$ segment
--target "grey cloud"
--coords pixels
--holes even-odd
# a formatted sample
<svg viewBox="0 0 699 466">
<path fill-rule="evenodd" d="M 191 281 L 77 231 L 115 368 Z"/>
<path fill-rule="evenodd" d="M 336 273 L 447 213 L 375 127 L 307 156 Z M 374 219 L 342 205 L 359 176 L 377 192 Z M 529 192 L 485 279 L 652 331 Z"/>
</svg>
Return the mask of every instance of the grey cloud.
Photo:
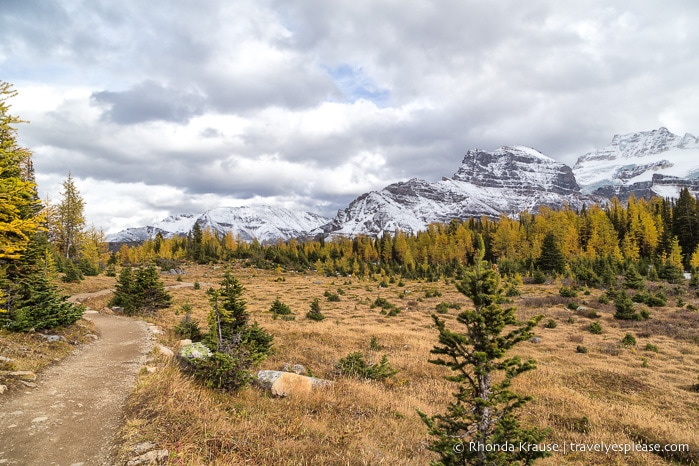
<svg viewBox="0 0 699 466">
<path fill-rule="evenodd" d="M 123 92 L 103 91 L 93 93 L 91 98 L 95 104 L 106 107 L 103 115 L 110 121 L 121 124 L 131 124 L 157 120 L 169 121 L 179 123 L 184 123 L 194 116 L 200 115 L 205 111 L 204 96 L 195 91 L 186 91 L 164 87 L 153 81 L 144 81 L 131 89 Z"/>
</svg>

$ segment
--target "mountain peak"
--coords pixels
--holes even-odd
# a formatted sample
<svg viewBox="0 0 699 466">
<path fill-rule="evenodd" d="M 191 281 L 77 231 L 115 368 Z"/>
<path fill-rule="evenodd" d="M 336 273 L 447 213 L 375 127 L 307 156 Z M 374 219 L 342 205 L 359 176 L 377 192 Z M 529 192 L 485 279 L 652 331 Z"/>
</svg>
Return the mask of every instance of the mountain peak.
<svg viewBox="0 0 699 466">
<path fill-rule="evenodd" d="M 556 161 L 533 149 L 523 146 L 503 146 L 489 153 L 478 149 L 468 151 L 458 171 L 454 174 L 453 179 L 470 183 L 482 187 L 508 187 L 522 191 L 530 189 L 538 190 L 542 189 L 560 194 L 569 194 L 579 189 L 570 167 Z"/>
</svg>

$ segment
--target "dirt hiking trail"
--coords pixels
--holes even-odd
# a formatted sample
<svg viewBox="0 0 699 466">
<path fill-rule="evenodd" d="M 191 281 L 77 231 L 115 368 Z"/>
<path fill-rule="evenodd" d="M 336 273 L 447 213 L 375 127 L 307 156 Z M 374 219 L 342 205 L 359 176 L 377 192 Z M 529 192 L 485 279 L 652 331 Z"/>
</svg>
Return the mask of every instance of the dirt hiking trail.
<svg viewBox="0 0 699 466">
<path fill-rule="evenodd" d="M 28 389 L 0 400 L 0 465 L 15 465 L 30 466 L 37 465 L 74 466 L 115 465 L 115 437 L 122 424 L 125 400 L 135 386 L 137 372 L 144 363 L 152 343 L 144 322 L 120 316 L 100 314 L 94 311 L 87 311 L 83 317 L 94 321 L 101 337 L 95 342 L 82 347 L 58 364 L 43 371 L 36 380 L 37 387 Z"/>
</svg>

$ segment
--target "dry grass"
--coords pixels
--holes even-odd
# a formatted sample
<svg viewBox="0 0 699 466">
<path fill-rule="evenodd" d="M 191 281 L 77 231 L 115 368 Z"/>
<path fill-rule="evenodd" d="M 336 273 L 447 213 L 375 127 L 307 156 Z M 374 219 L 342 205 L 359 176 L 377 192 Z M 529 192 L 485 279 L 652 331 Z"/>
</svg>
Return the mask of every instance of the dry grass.
<svg viewBox="0 0 699 466">
<path fill-rule="evenodd" d="M 468 300 L 457 292 L 453 284 L 406 281 L 405 287 L 379 288 L 378 282 L 351 278 L 331 278 L 295 273 L 282 274 L 244 267 L 233 272 L 246 288 L 245 296 L 251 316 L 275 336 L 275 354 L 264 363 L 262 369 L 279 369 L 286 363 L 305 365 L 316 377 L 335 379 L 334 363 L 351 352 L 362 351 L 369 357 L 370 339 L 375 336 L 381 348 L 370 356 L 376 361 L 384 354 L 399 373 L 386 383 L 366 382 L 337 379 L 335 386 L 303 396 L 278 399 L 251 387 L 235 395 L 209 391 L 181 373 L 173 363 L 154 355 L 159 371 L 141 374 L 137 390 L 130 398 L 126 425 L 122 431 L 124 456 L 135 443 L 150 440 L 171 451 L 171 464 L 427 464 L 436 457 L 425 448 L 430 439 L 415 409 L 431 414 L 444 411 L 454 387 L 443 379 L 444 370 L 427 362 L 438 336 L 429 316 L 441 301 L 469 305 Z M 546 316 L 538 330 L 540 343 L 523 342 L 512 353 L 537 360 L 538 369 L 518 377 L 514 389 L 535 398 L 522 411 L 522 420 L 526 425 L 552 428 L 548 443 L 627 444 L 634 442 L 690 445 L 690 452 L 672 455 L 647 453 L 570 453 L 545 459 L 538 464 L 654 465 L 674 462 L 699 464 L 699 395 L 691 390 L 699 372 L 699 349 L 696 344 L 698 313 L 669 307 L 652 309 L 652 320 L 630 324 L 613 319 L 613 307 L 597 304 L 598 291 L 574 299 L 601 315 L 594 320 L 565 308 L 568 299 L 558 299 L 559 284 L 522 286 L 523 296 L 514 300 L 520 321 L 540 313 Z M 182 317 L 176 313 L 183 303 L 191 303 L 194 317 L 204 324 L 210 308 L 204 290 L 219 283 L 222 267 L 189 267 L 183 281 L 201 283 L 200 291 L 189 287 L 172 289 L 173 306 L 148 319 L 168 330 L 161 342 L 175 348 L 177 339 L 171 330 Z M 276 296 L 289 305 L 297 318 L 293 321 L 273 320 L 268 310 Z M 379 295 L 402 309 L 396 317 L 384 316 L 369 306 Z M 304 318 L 313 298 L 320 298 L 325 321 L 315 323 Z M 637 348 L 620 347 L 619 343 L 626 332 L 636 335 Z M 322 297 L 325 291 L 337 292 L 340 287 L 344 293 L 339 302 L 328 302 Z M 595 336 L 586 329 L 593 320 L 601 322 L 603 333 Z M 451 309 L 442 316 L 454 327 L 457 310 Z M 441 297 L 425 298 L 425 290 L 441 290 Z M 583 342 L 590 352 L 578 355 L 575 348 Z M 556 328 L 542 327 L 550 318 L 557 322 Z M 648 343 L 657 346 L 658 352 L 643 350 Z M 688 304 L 699 305 L 697 298 L 686 298 Z M 179 284 L 169 277 L 167 284 Z"/>
</svg>

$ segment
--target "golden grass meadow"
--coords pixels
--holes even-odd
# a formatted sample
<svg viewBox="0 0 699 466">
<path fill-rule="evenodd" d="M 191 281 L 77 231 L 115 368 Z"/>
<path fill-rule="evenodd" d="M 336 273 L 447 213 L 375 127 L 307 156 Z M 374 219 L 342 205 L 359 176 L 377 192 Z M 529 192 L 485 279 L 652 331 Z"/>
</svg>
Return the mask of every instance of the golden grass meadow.
<svg viewBox="0 0 699 466">
<path fill-rule="evenodd" d="M 134 445 L 148 440 L 171 453 L 167 464 L 198 465 L 276 464 L 289 465 L 425 465 L 437 456 L 427 449 L 430 437 L 416 410 L 430 414 L 445 412 L 456 385 L 443 379 L 448 370 L 429 363 L 431 349 L 437 342 L 437 332 L 430 316 L 441 301 L 469 307 L 471 302 L 457 291 L 452 280 L 433 282 L 404 280 L 381 288 L 378 280 L 233 267 L 233 273 L 245 287 L 244 297 L 252 319 L 274 335 L 274 354 L 257 369 L 281 369 L 285 363 L 303 365 L 316 377 L 334 380 L 333 386 L 279 399 L 252 385 L 235 394 L 210 390 L 179 370 L 177 362 L 152 351 L 148 365 L 157 368 L 154 372 L 143 369 L 127 406 L 125 424 L 120 434 L 122 459 L 126 460 Z M 521 296 L 511 298 L 520 321 L 541 313 L 545 316 L 535 331 L 540 341 L 519 343 L 507 354 L 536 359 L 537 368 L 515 379 L 514 390 L 534 397 L 519 413 L 523 425 L 552 429 L 545 443 L 565 449 L 536 464 L 618 465 L 699 464 L 699 394 L 695 389 L 699 368 L 699 313 L 686 307 L 699 304 L 699 299 L 685 287 L 680 288 L 681 308 L 672 292 L 666 307 L 651 309 L 652 319 L 638 322 L 614 320 L 614 306 L 597 302 L 602 290 L 592 290 L 573 299 L 559 296 L 560 281 L 543 285 L 521 284 Z M 188 303 L 204 331 L 210 307 L 205 289 L 218 286 L 224 266 L 189 265 L 180 280 L 164 275 L 166 286 L 200 283 L 200 290 L 189 286 L 170 288 L 173 306 L 145 319 L 162 327 L 166 333 L 157 337 L 160 343 L 176 350 L 179 339 L 171 329 L 183 318 L 181 307 Z M 340 378 L 334 368 L 339 359 L 358 350 L 375 363 L 385 354 L 398 373 L 384 382 Z M 67 290 L 74 294 L 114 287 L 115 278 L 91 277 Z M 292 309 L 296 320 L 273 319 L 269 309 L 277 296 Z M 660 445 L 660 452 L 570 451 L 576 449 Z M 386 316 L 370 306 L 377 297 L 383 297 L 402 310 L 397 316 Z M 304 317 L 313 298 L 320 298 L 325 320 L 317 323 Z M 94 310 L 105 308 L 109 295 L 83 301 Z M 457 310 L 441 314 L 452 330 L 458 330 Z M 636 337 L 636 346 L 623 346 L 620 341 L 628 332 Z M 328 302 L 323 296 L 326 291 L 340 294 L 339 302 Z M 593 321 L 600 321 L 602 334 L 592 334 L 588 328 Z M 577 310 L 567 308 L 571 300 L 583 306 Z M 600 317 L 593 319 L 588 316 L 593 309 Z M 12 335 L 2 334 L 3 342 Z"/>
</svg>

